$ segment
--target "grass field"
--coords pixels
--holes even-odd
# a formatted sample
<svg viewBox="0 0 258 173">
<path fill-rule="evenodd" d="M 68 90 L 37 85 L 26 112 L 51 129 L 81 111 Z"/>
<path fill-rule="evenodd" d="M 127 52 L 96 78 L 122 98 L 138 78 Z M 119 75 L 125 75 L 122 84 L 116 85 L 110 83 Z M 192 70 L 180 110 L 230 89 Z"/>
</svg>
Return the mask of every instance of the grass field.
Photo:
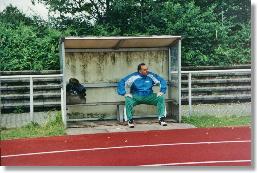
<svg viewBox="0 0 258 173">
<path fill-rule="evenodd" d="M 31 123 L 25 126 L 20 128 L 6 129 L 1 129 L 1 140 L 11 139 L 22 138 L 42 137 L 49 136 L 54 136 L 65 135 L 65 129 L 62 120 L 61 114 L 59 111 L 55 116 L 55 118 L 51 120 L 49 119 L 45 124 L 41 125 L 40 125 L 36 123 Z"/>
<path fill-rule="evenodd" d="M 215 127 L 219 127 L 236 126 L 242 126 L 251 125 L 251 117 L 249 116 L 224 116 L 220 117 L 212 116 L 183 116 L 182 118 L 182 122 L 194 125 L 196 127 L 204 128 Z"/>
<path fill-rule="evenodd" d="M 24 138 L 42 137 L 49 136 L 55 136 L 66 135 L 64 126 L 62 122 L 61 114 L 57 112 L 55 119 L 47 121 L 44 125 L 40 125 L 35 123 L 31 123 L 25 126 L 20 128 L 10 129 L 1 129 L 1 140 L 11 139 Z M 207 128 L 214 127 L 240 126 L 247 126 L 251 125 L 251 117 L 249 116 L 226 116 L 222 117 L 210 116 L 183 116 L 182 119 L 182 123 L 186 123 L 191 124 L 197 127 Z"/>
</svg>

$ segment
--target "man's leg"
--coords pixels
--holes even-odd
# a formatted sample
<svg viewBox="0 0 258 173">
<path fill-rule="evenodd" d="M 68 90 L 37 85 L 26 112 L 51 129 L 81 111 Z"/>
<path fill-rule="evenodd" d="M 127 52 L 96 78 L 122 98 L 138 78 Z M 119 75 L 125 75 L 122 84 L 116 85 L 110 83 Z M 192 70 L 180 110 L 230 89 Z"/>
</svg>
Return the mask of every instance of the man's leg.
<svg viewBox="0 0 258 173">
<path fill-rule="evenodd" d="M 156 97 L 157 101 L 157 110 L 159 119 L 163 117 L 166 117 L 166 109 L 165 102 L 165 98 L 163 95 L 161 96 Z"/>
<path fill-rule="evenodd" d="M 133 108 L 136 104 L 136 100 L 133 98 L 129 97 L 125 97 L 125 105 L 126 109 L 125 113 L 127 117 L 128 121 L 132 119 L 133 117 Z"/>
<path fill-rule="evenodd" d="M 167 116 L 164 114 L 166 113 L 165 106 L 165 98 L 166 97 L 162 96 L 157 97 L 157 94 L 154 93 L 149 96 L 143 98 L 142 102 L 145 104 L 152 105 L 156 105 L 157 107 L 157 111 L 159 120 L 163 117 Z"/>
</svg>

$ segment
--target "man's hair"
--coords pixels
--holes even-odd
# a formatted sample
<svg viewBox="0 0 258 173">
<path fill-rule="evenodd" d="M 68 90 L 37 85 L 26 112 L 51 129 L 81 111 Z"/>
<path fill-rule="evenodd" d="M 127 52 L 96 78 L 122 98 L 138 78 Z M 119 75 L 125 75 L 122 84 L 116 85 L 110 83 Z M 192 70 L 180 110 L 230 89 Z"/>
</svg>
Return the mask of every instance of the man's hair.
<svg viewBox="0 0 258 173">
<path fill-rule="evenodd" d="M 140 63 L 138 66 L 137 71 L 138 73 L 141 69 L 141 66 L 144 66 L 145 64 L 146 63 Z"/>
</svg>

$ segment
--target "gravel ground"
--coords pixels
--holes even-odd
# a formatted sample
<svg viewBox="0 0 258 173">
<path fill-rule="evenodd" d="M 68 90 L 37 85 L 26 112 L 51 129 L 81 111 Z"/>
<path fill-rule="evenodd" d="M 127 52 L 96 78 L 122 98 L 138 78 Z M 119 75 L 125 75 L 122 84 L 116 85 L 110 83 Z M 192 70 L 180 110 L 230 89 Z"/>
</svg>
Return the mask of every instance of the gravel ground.
<svg viewBox="0 0 258 173">
<path fill-rule="evenodd" d="M 1 114 L 0 117 L 0 127 L 3 128 L 15 128 L 24 126 L 32 121 L 30 119 L 30 114 L 28 113 L 18 113 L 20 114 L 14 113 L 10 113 L 12 114 Z M 43 124 L 47 122 L 50 119 L 54 118 L 57 112 L 53 111 L 49 112 L 35 112 L 34 115 L 34 120 L 39 124 Z"/>
<path fill-rule="evenodd" d="M 218 116 L 232 116 L 230 115 L 239 116 L 250 116 L 252 115 L 251 108 L 251 102 L 247 103 L 237 103 L 219 104 L 206 104 L 192 105 L 192 115 L 203 116 L 201 115 Z M 184 116 L 188 116 L 189 114 L 189 106 L 187 105 L 183 105 L 182 108 L 182 115 Z"/>
</svg>

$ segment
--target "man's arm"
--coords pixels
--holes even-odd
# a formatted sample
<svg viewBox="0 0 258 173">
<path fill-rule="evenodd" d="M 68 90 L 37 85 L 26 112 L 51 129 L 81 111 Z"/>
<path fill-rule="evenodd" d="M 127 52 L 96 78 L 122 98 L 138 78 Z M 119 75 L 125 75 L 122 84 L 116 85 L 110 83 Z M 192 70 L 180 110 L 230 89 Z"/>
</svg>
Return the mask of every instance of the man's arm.
<svg viewBox="0 0 258 173">
<path fill-rule="evenodd" d="M 131 74 L 123 78 L 118 82 L 117 93 L 122 96 L 125 96 L 126 92 L 125 86 L 126 88 L 126 82 L 130 79 L 128 78 L 132 77 L 134 74 L 135 73 Z"/>
<path fill-rule="evenodd" d="M 125 78 L 121 79 L 118 83 L 117 92 L 119 95 L 124 96 L 126 94 L 125 85 Z"/>
<path fill-rule="evenodd" d="M 157 77 L 160 82 L 160 92 L 164 93 L 165 95 L 167 88 L 167 84 L 166 80 L 163 79 L 163 78 L 156 74 Z"/>
<path fill-rule="evenodd" d="M 164 95 L 166 92 L 167 88 L 167 84 L 166 80 L 165 80 L 160 76 L 157 74 L 150 72 L 150 73 L 154 78 L 153 77 L 154 83 L 157 83 L 157 80 L 160 85 L 160 93 L 161 91 Z"/>
</svg>

